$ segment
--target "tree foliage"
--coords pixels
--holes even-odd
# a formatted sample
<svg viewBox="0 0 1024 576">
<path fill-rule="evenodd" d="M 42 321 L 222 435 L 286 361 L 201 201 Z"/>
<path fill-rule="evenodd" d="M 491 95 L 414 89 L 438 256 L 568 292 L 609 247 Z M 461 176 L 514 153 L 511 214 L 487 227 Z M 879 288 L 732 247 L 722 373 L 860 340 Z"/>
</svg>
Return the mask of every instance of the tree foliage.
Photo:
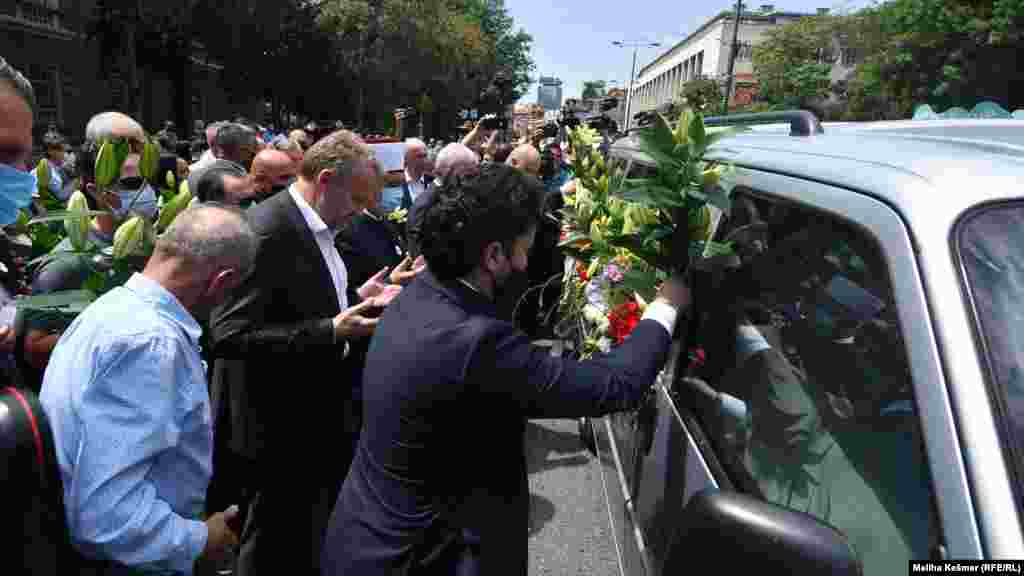
<svg viewBox="0 0 1024 576">
<path fill-rule="evenodd" d="M 607 82 L 598 80 L 600 81 L 584 81 L 582 91 L 581 98 L 586 99 L 591 99 L 604 97 L 607 91 L 606 88 Z"/>
<path fill-rule="evenodd" d="M 777 106 L 803 105 L 834 92 L 845 105 L 844 119 L 855 120 L 908 117 L 917 104 L 927 103 L 938 109 L 959 106 L 969 108 L 981 100 L 993 100 L 1010 109 L 1020 107 L 1022 98 L 1011 89 L 1024 80 L 1024 70 L 1017 65 L 1024 10 L 1024 0 L 892 0 L 848 14 L 811 16 L 766 31 L 765 40 L 754 48 L 753 59 L 763 98 Z M 828 70 L 841 51 L 852 51 L 858 62 L 850 78 L 828 86 Z"/>
<path fill-rule="evenodd" d="M 106 77 L 114 68 L 125 74 L 111 81 L 124 84 L 124 98 L 110 105 L 137 115 L 141 107 L 138 67 L 142 65 L 166 72 L 175 80 L 179 130 L 190 124 L 192 59 L 198 49 L 223 67 L 225 90 L 243 100 L 264 99 L 273 102 L 277 119 L 283 110 L 321 119 L 341 119 L 373 130 L 389 120 L 395 107 L 417 107 L 425 95 L 432 103 L 427 113 L 438 126 L 449 125 L 459 109 L 472 106 L 499 70 L 510 79 L 504 99 L 511 104 L 527 90 L 534 65 L 530 55 L 532 37 L 516 26 L 501 0 L 275 0 L 271 2 L 176 0 L 143 3 L 138 0 L 97 0 L 93 11 L 82 15 L 88 36 L 103 44 L 104 66 Z"/>
<path fill-rule="evenodd" d="M 716 110 L 723 98 L 722 88 L 716 80 L 702 76 L 688 81 L 683 84 L 679 95 L 680 105 L 701 113 L 707 113 Z"/>
</svg>

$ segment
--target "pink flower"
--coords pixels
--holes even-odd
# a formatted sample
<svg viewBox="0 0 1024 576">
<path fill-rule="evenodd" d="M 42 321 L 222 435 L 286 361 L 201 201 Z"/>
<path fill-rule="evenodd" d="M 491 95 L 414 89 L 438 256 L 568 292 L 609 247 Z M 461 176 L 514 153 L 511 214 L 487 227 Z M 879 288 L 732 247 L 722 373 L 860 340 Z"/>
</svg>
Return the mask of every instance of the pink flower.
<svg viewBox="0 0 1024 576">
<path fill-rule="evenodd" d="M 604 273 L 604 277 L 612 283 L 617 283 L 622 281 L 624 277 L 622 270 L 615 264 L 609 264 L 605 269 Z"/>
</svg>

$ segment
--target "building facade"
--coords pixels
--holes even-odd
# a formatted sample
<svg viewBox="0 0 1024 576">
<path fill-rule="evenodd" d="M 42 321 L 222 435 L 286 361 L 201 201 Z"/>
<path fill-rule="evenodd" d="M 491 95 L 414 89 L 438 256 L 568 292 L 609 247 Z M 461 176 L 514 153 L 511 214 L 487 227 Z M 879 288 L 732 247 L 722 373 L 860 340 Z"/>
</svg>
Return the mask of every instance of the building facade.
<svg viewBox="0 0 1024 576">
<path fill-rule="evenodd" d="M 728 11 L 721 13 L 641 69 L 633 85 L 631 114 L 654 109 L 671 102 L 677 97 L 685 82 L 701 77 L 715 79 L 726 85 L 736 13 Z M 737 38 L 738 51 L 734 67 L 734 89 L 729 102 L 738 105 L 748 104 L 755 97 L 757 85 L 752 60 L 753 47 L 759 43 L 767 30 L 799 19 L 810 14 L 776 11 L 773 5 L 764 5 L 756 12 L 742 11 Z M 856 65 L 848 54 L 831 59 L 833 64 L 832 76 L 833 82 L 846 78 Z"/>
<path fill-rule="evenodd" d="M 546 110 L 560 110 L 562 103 L 562 83 L 560 79 L 553 77 L 545 77 L 541 76 L 538 82 L 538 91 L 537 102 Z"/>
<path fill-rule="evenodd" d="M 53 122 L 71 143 L 78 144 L 84 139 L 84 129 L 89 118 L 99 112 L 119 109 L 127 86 L 118 67 L 114 65 L 108 75 L 103 73 L 102 58 L 119 58 L 101 53 L 99 42 L 88 40 L 84 32 L 85 16 L 93 11 L 96 0 L 1 0 L 0 5 L 0 55 L 29 78 L 36 93 L 37 107 L 35 126 L 37 148 L 49 124 Z M 226 90 L 221 66 L 204 58 L 197 46 L 191 60 L 190 91 L 192 102 L 190 121 L 200 119 L 206 121 L 232 118 L 241 115 L 253 118 L 263 118 L 264 104 L 261 98 L 240 98 Z M 165 73 L 141 64 L 137 66 L 139 110 L 120 110 L 135 116 L 149 130 L 157 132 L 166 120 L 174 118 L 175 82 Z"/>
</svg>

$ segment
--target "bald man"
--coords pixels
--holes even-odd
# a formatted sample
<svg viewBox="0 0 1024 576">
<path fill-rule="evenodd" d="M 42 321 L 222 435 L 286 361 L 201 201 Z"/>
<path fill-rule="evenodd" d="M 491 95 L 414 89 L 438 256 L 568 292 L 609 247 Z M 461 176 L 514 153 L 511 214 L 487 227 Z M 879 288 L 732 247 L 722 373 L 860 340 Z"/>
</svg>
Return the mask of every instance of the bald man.
<svg viewBox="0 0 1024 576">
<path fill-rule="evenodd" d="M 507 158 L 506 164 L 512 167 L 523 171 L 535 177 L 539 177 L 541 166 L 541 157 L 539 152 L 532 144 L 524 144 L 515 148 Z"/>
<path fill-rule="evenodd" d="M 405 176 L 403 184 L 403 192 L 401 208 L 408 210 L 419 197 L 426 191 L 429 183 L 426 177 L 428 166 L 428 153 L 426 144 L 421 140 L 414 138 L 406 139 L 406 145 L 404 161 L 405 165 Z"/>
<path fill-rule="evenodd" d="M 287 188 L 296 176 L 296 164 L 286 152 L 272 149 L 266 149 L 259 152 L 255 157 L 252 164 L 252 177 L 255 187 L 255 192 L 258 198 L 265 198 Z"/>
</svg>

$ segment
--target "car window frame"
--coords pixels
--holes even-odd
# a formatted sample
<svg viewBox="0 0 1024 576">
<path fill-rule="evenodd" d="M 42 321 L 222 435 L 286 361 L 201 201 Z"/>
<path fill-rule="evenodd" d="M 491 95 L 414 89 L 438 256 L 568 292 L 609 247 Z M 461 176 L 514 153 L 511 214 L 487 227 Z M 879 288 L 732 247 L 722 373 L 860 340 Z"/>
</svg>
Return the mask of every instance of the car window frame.
<svg viewBox="0 0 1024 576">
<path fill-rule="evenodd" d="M 967 210 L 958 217 L 951 230 L 950 237 L 951 248 L 956 266 L 963 298 L 970 320 L 970 328 L 978 361 L 981 366 L 989 401 L 996 416 L 997 431 L 1004 460 L 1009 464 L 1008 468 L 1012 477 L 1011 488 L 1016 502 L 1018 515 L 1024 514 L 1024 439 L 1017 441 L 1013 439 L 1014 433 L 1003 383 L 997 381 L 988 339 L 981 322 L 981 315 L 977 308 L 976 301 L 967 272 L 962 243 L 963 237 L 968 225 L 976 218 L 990 211 L 1001 210 L 1014 206 L 1024 211 L 1024 200 L 1016 199 L 982 203 Z"/>
<path fill-rule="evenodd" d="M 951 383 L 947 382 L 946 365 L 941 350 L 939 328 L 943 323 L 933 315 L 920 252 L 914 240 L 911 224 L 897 207 L 887 202 L 882 194 L 838 181 L 806 178 L 774 167 L 792 164 L 792 152 L 734 147 L 710 152 L 707 159 L 728 162 L 735 167 L 733 183 L 762 191 L 764 196 L 834 215 L 866 229 L 881 248 L 890 274 L 901 327 L 909 351 L 915 401 L 920 418 L 941 527 L 941 538 L 949 557 L 984 558 L 981 525 L 968 476 L 968 462 L 954 415 Z M 850 160 L 848 169 L 880 170 L 875 166 Z M 875 179 L 883 185 L 887 182 L 880 177 Z"/>
</svg>

